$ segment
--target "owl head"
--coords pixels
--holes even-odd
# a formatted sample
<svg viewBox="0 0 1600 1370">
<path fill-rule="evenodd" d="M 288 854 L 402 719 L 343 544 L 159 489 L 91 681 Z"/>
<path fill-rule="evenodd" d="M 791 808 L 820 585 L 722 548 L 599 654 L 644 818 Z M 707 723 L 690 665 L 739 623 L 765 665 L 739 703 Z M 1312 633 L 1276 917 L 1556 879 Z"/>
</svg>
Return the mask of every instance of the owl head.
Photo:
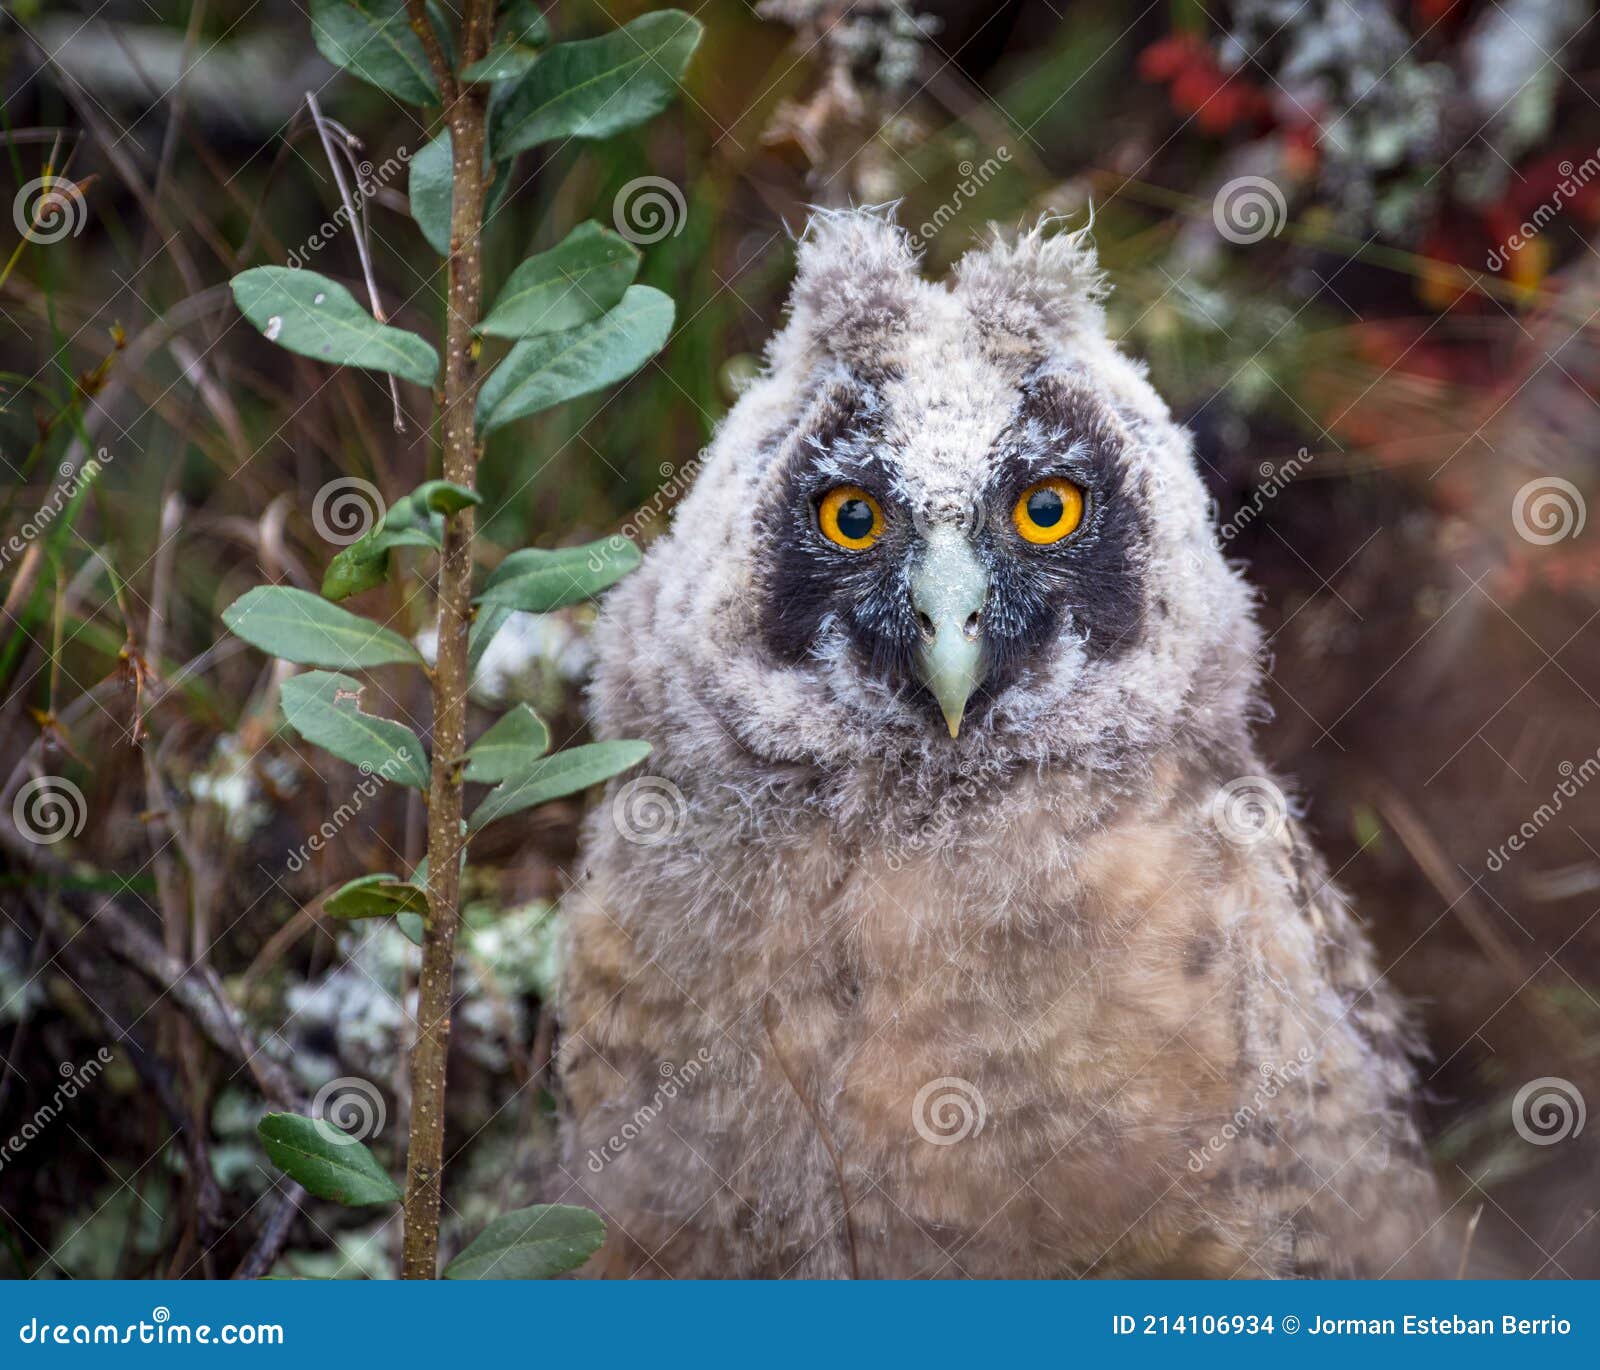
<svg viewBox="0 0 1600 1370">
<path fill-rule="evenodd" d="M 1105 336 L 1104 284 L 1086 234 L 1037 230 L 973 247 L 943 283 L 924 280 L 910 238 L 883 212 L 819 213 L 801 240 L 787 324 L 769 345 L 766 367 L 721 426 L 671 527 L 613 597 L 606 614 L 596 695 L 601 727 L 653 739 L 665 764 L 722 768 L 739 756 L 835 771 L 866 765 L 946 769 L 983 757 L 1115 771 L 1166 746 L 1213 748 L 1241 733 L 1256 689 L 1258 640 L 1248 589 L 1219 552 L 1189 442 L 1136 365 Z"/>
</svg>

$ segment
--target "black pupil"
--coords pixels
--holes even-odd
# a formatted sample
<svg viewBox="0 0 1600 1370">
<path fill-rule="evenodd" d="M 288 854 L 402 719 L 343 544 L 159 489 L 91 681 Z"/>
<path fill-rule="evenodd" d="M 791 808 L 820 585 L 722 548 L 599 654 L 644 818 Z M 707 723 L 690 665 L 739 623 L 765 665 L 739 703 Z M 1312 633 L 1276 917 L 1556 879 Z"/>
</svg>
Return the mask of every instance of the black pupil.
<svg viewBox="0 0 1600 1370">
<path fill-rule="evenodd" d="M 1058 491 L 1049 486 L 1035 491 L 1028 496 L 1027 509 L 1030 519 L 1040 528 L 1051 528 L 1060 522 L 1065 512 L 1063 501 Z"/>
<path fill-rule="evenodd" d="M 838 508 L 836 517 L 837 527 L 843 536 L 851 540 L 860 540 L 869 536 L 873 530 L 874 520 L 872 508 L 863 498 L 851 498 L 844 501 Z"/>
</svg>

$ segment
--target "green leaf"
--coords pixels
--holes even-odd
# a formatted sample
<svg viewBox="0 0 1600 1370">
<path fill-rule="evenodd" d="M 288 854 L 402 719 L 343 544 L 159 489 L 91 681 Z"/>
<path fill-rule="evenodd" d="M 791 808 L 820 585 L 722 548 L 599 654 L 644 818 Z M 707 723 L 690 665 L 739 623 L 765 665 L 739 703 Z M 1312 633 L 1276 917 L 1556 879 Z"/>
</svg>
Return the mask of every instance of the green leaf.
<svg viewBox="0 0 1600 1370">
<path fill-rule="evenodd" d="M 411 729 L 394 720 L 362 712 L 359 706 L 364 685 L 350 676 L 314 670 L 290 678 L 281 685 L 281 701 L 286 720 L 304 739 L 355 765 L 384 778 L 427 791 L 431 779 L 424 746 Z"/>
<path fill-rule="evenodd" d="M 271 1161 L 315 1196 L 352 1207 L 397 1202 L 404 1196 L 364 1144 L 325 1121 L 293 1114 L 271 1113 L 264 1116 L 256 1128 Z"/>
<path fill-rule="evenodd" d="M 505 780 L 538 759 L 549 749 L 550 735 L 547 726 L 528 705 L 521 703 L 508 712 L 480 736 L 466 754 L 465 780 L 491 783 Z"/>
<path fill-rule="evenodd" d="M 547 1279 L 580 1267 L 604 1242 L 605 1228 L 599 1217 L 589 1209 L 562 1205 L 538 1205 L 505 1214 L 491 1222 L 443 1271 L 445 1279 Z"/>
<path fill-rule="evenodd" d="M 363 0 L 359 4 L 346 0 L 311 0 L 311 19 L 314 42 L 325 58 L 364 81 L 412 104 L 438 103 L 440 97 L 437 83 L 420 40 L 410 27 L 405 0 Z"/>
<path fill-rule="evenodd" d="M 512 609 L 504 605 L 481 605 L 478 610 L 469 629 L 468 669 L 469 676 L 475 672 L 494 637 L 512 613 Z"/>
<path fill-rule="evenodd" d="M 386 524 L 373 529 L 334 556 L 326 569 L 321 588 L 322 597 L 337 601 L 381 584 L 387 578 L 390 549 L 401 546 L 416 546 L 439 550 L 440 540 L 420 527 L 388 528 Z"/>
<path fill-rule="evenodd" d="M 420 486 L 408 497 L 416 508 L 444 514 L 453 514 L 467 507 L 482 505 L 482 496 L 475 491 L 445 480 L 430 480 Z"/>
<path fill-rule="evenodd" d="M 307 591 L 270 584 L 248 591 L 223 612 L 223 622 L 232 632 L 266 652 L 297 664 L 338 668 L 370 667 L 393 663 L 422 664 L 414 647 L 397 633 L 344 610 Z"/>
<path fill-rule="evenodd" d="M 330 363 L 356 366 L 390 373 L 423 385 L 431 385 L 438 370 L 438 357 L 432 346 L 413 333 L 378 323 L 344 287 L 315 272 L 272 266 L 250 269 L 233 278 L 232 289 L 238 308 L 269 340 L 300 354 Z"/>
<path fill-rule="evenodd" d="M 514 270 L 478 331 L 512 339 L 568 330 L 605 314 L 620 302 L 638 270 L 641 254 L 625 239 L 589 220 L 573 229 L 557 247 L 527 259 Z"/>
<path fill-rule="evenodd" d="M 561 333 L 530 338 L 517 343 L 488 378 L 480 392 L 476 414 L 480 432 L 487 433 L 514 420 L 624 380 L 658 352 L 666 342 L 674 319 L 673 301 L 659 290 L 637 285 L 628 288 L 620 304 L 599 319 Z"/>
<path fill-rule="evenodd" d="M 495 161 L 503 161 L 541 142 L 570 137 L 603 138 L 655 116 L 671 101 L 703 30 L 700 22 L 675 9 L 647 13 L 618 30 L 592 40 L 558 44 L 545 51 L 494 114 L 490 139 Z"/>
<path fill-rule="evenodd" d="M 468 825 L 470 831 L 477 831 L 493 821 L 549 800 L 584 790 L 639 763 L 649 754 L 651 746 L 643 741 L 621 740 L 581 745 L 537 760 L 519 774 L 509 778 L 492 790 L 471 816 Z"/>
<path fill-rule="evenodd" d="M 410 212 L 426 241 L 441 256 L 448 255 L 453 203 L 453 160 L 450 130 L 446 128 L 411 158 L 408 175 L 408 199 Z"/>
<path fill-rule="evenodd" d="M 426 925 L 423 915 L 416 913 L 401 913 L 396 915 L 396 925 L 403 935 L 414 944 L 421 947 L 424 942 Z"/>
<path fill-rule="evenodd" d="M 330 916 L 342 919 L 358 919 L 405 915 L 419 917 L 426 914 L 428 905 L 425 889 L 386 873 L 363 876 L 348 882 L 323 900 L 323 911 Z"/>
<path fill-rule="evenodd" d="M 551 34 L 548 22 L 535 0 L 512 0 L 505 8 L 505 28 L 502 35 L 506 41 L 525 45 L 542 46 L 549 42 Z"/>
<path fill-rule="evenodd" d="M 502 606 L 527 612 L 548 612 L 595 596 L 639 565 L 641 553 L 631 540 L 619 534 L 590 544 L 560 549 L 525 549 L 509 554 L 490 575 L 479 598 L 480 615 L 491 606 Z"/>
<path fill-rule="evenodd" d="M 469 82 L 499 82 L 516 79 L 524 75 L 538 59 L 539 49 L 530 46 L 507 44 L 496 48 L 462 73 L 462 79 Z"/>
</svg>

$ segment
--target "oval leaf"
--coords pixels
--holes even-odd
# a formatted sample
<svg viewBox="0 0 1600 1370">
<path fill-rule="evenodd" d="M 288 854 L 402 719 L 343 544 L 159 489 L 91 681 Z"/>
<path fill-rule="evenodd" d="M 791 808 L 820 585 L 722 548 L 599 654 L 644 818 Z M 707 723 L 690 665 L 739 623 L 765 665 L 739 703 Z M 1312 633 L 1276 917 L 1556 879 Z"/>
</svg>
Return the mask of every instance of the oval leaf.
<svg viewBox="0 0 1600 1370">
<path fill-rule="evenodd" d="M 438 513 L 452 514 L 470 506 L 482 505 L 482 496 L 475 491 L 447 480 L 437 479 L 425 482 L 408 496 L 415 507 Z"/>
<path fill-rule="evenodd" d="M 314 272 L 271 266 L 251 269 L 234 277 L 231 284 L 237 306 L 269 341 L 317 360 L 387 372 L 423 385 L 431 385 L 439 366 L 434 347 L 413 333 L 378 323 L 344 287 Z"/>
<path fill-rule="evenodd" d="M 566 549 L 524 549 L 507 556 L 490 576 L 478 601 L 483 610 L 495 606 L 537 613 L 547 612 L 590 598 L 616 582 L 638 565 L 642 556 L 634 542 L 619 534 L 597 542 Z"/>
<path fill-rule="evenodd" d="M 304 739 L 381 778 L 427 790 L 430 778 L 424 746 L 411 729 L 394 720 L 361 712 L 360 703 L 364 685 L 350 676 L 314 670 L 291 678 L 282 684 L 281 701 L 286 720 Z"/>
<path fill-rule="evenodd" d="M 675 316 L 672 299 L 652 287 L 630 286 L 616 307 L 597 320 L 561 333 L 535 337 L 519 342 L 487 379 L 480 394 L 476 414 L 480 432 L 487 433 L 511 421 L 625 379 L 657 353 L 666 342 Z"/>
<path fill-rule="evenodd" d="M 511 0 L 505 7 L 505 26 L 502 37 L 508 42 L 541 47 L 549 42 L 551 33 L 548 22 L 535 0 Z"/>
<path fill-rule="evenodd" d="M 509 43 L 498 47 L 462 72 L 462 79 L 466 81 L 491 83 L 517 79 L 525 74 L 538 59 L 540 49 L 527 45 Z"/>
<path fill-rule="evenodd" d="M 494 1220 L 442 1272 L 447 1279 L 546 1279 L 579 1268 L 604 1242 L 605 1228 L 599 1217 L 589 1209 L 562 1205 L 539 1205 L 508 1213 Z"/>
<path fill-rule="evenodd" d="M 620 302 L 638 270 L 641 255 L 627 240 L 590 220 L 577 226 L 557 247 L 529 258 L 514 270 L 479 329 L 482 333 L 511 338 L 521 338 L 568 330 L 605 314 Z"/>
<path fill-rule="evenodd" d="M 619 740 L 595 743 L 571 748 L 535 761 L 524 771 L 498 785 L 475 810 L 468 823 L 469 831 L 476 831 L 498 819 L 550 800 L 584 790 L 639 763 L 649 754 L 651 747 L 645 741 Z"/>
<path fill-rule="evenodd" d="M 438 103 L 440 97 L 437 83 L 420 40 L 410 27 L 405 0 L 363 0 L 359 4 L 346 0 L 311 0 L 312 36 L 322 56 L 360 79 L 412 104 Z"/>
<path fill-rule="evenodd" d="M 548 750 L 550 739 L 548 727 L 529 706 L 520 703 L 495 723 L 475 742 L 466 755 L 465 780 L 492 783 L 502 781 L 524 769 Z"/>
<path fill-rule="evenodd" d="M 421 664 L 421 658 L 409 642 L 396 633 L 327 602 L 319 596 L 290 587 L 270 585 L 249 590 L 222 613 L 223 622 L 232 632 L 268 653 L 302 665 L 338 668 L 369 667 L 393 663 Z"/>
<path fill-rule="evenodd" d="M 655 116 L 671 101 L 702 32 L 702 24 L 679 10 L 664 10 L 643 15 L 621 29 L 592 40 L 558 44 L 543 53 L 492 118 L 491 144 L 495 161 L 503 161 L 539 143 L 568 137 L 603 138 Z"/>
<path fill-rule="evenodd" d="M 408 175 L 408 200 L 410 212 L 428 244 L 441 256 L 448 255 L 453 203 L 453 158 L 450 132 L 447 128 L 411 157 Z"/>
<path fill-rule="evenodd" d="M 419 527 L 403 527 L 395 529 L 380 526 L 342 550 L 330 560 L 321 587 L 322 597 L 337 601 L 380 584 L 387 578 L 390 550 L 400 546 L 415 546 L 439 550 L 439 540 Z"/>
<path fill-rule="evenodd" d="M 468 665 L 469 673 L 475 674 L 481 661 L 499 630 L 514 611 L 505 605 L 482 605 L 472 621 L 469 631 Z"/>
<path fill-rule="evenodd" d="M 345 884 L 323 900 L 323 912 L 333 917 L 344 919 L 359 919 L 401 915 L 421 917 L 429 910 L 425 889 L 388 874 L 375 874 L 360 877 Z"/>
<path fill-rule="evenodd" d="M 399 1201 L 404 1195 L 364 1144 L 325 1121 L 297 1115 L 277 1113 L 264 1116 L 256 1129 L 272 1162 L 314 1195 L 349 1206 L 361 1206 Z"/>
</svg>

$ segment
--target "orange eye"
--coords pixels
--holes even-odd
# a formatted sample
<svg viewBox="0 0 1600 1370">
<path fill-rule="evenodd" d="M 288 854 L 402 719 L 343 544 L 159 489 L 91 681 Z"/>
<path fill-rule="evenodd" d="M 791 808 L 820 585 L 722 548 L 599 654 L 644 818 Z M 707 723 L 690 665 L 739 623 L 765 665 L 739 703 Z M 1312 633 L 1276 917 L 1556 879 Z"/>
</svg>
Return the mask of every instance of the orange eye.
<svg viewBox="0 0 1600 1370">
<path fill-rule="evenodd" d="M 1084 508 L 1084 495 L 1080 488 L 1064 478 L 1052 477 L 1035 483 L 1023 491 L 1013 509 L 1013 521 L 1020 535 L 1034 545 L 1048 545 L 1058 542 L 1073 532 L 1081 524 Z"/>
<path fill-rule="evenodd" d="M 880 506 L 869 493 L 857 486 L 846 485 L 830 490 L 818 504 L 818 519 L 821 532 L 836 545 L 852 550 L 863 550 L 873 545 L 884 530 L 884 517 Z"/>
</svg>

